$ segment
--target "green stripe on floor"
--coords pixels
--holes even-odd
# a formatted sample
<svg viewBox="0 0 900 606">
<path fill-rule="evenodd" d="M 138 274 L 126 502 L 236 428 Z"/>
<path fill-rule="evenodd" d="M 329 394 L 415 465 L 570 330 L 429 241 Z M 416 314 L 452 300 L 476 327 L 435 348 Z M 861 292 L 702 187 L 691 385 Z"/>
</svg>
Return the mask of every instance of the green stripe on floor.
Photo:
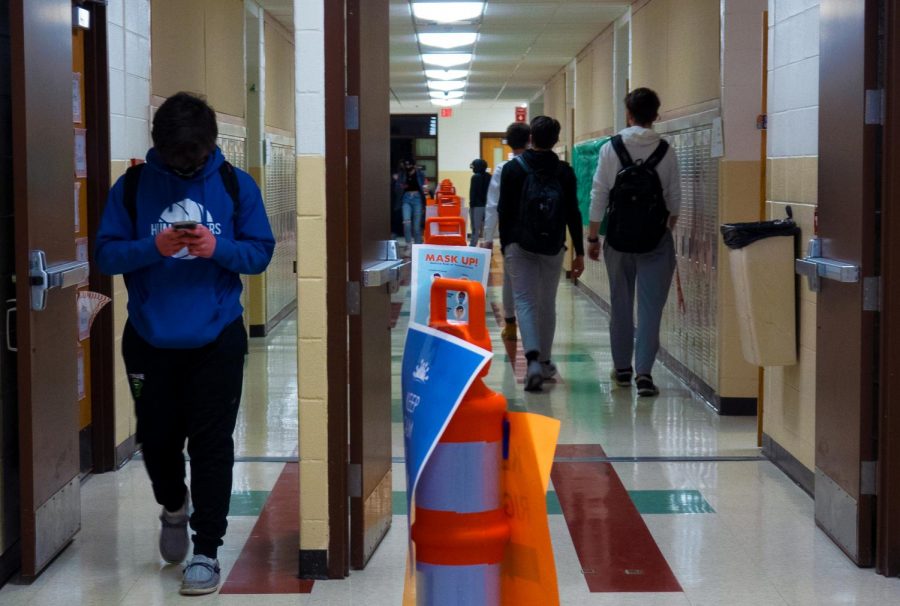
<svg viewBox="0 0 900 606">
<path fill-rule="evenodd" d="M 639 513 L 644 514 L 686 514 L 715 513 L 714 509 L 708 504 L 698 490 L 640 490 L 628 492 Z M 393 515 L 407 515 L 406 495 L 405 491 L 394 491 L 392 495 L 393 509 Z M 546 496 L 547 511 L 549 515 L 563 515 L 560 502 L 555 491 L 549 491 Z"/>
<path fill-rule="evenodd" d="M 229 516 L 259 516 L 268 498 L 270 491 L 241 491 L 232 493 L 231 498 L 229 512 Z"/>
<path fill-rule="evenodd" d="M 716 513 L 697 490 L 635 490 L 628 493 L 640 514 L 685 514 Z"/>
</svg>

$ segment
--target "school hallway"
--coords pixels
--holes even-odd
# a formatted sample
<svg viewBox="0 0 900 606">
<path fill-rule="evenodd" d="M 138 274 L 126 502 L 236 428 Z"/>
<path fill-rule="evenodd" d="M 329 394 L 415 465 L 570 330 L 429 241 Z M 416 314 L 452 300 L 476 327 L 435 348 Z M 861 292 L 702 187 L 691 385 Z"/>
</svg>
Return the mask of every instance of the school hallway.
<svg viewBox="0 0 900 606">
<path fill-rule="evenodd" d="M 558 325 L 553 359 L 560 372 L 539 394 L 523 392 L 523 358 L 515 344 L 500 340 L 499 271 L 495 265 L 488 294 L 494 308 L 488 319 L 495 358 L 486 384 L 506 396 L 510 410 L 535 412 L 562 420 L 547 506 L 562 604 L 575 606 L 762 605 L 767 606 L 884 605 L 900 603 L 900 581 L 857 568 L 814 524 L 814 500 L 762 455 L 756 445 L 756 417 L 720 416 L 661 365 L 654 370 L 661 396 L 639 399 L 634 389 L 611 386 L 607 315 L 576 286 L 563 279 L 558 296 Z M 297 503 L 298 495 L 296 426 L 296 323 L 288 320 L 265 338 L 251 340 L 243 399 L 235 437 L 237 459 L 228 532 L 220 556 L 223 584 L 218 594 L 196 598 L 176 595 L 182 567 L 163 564 L 157 546 L 159 510 L 139 456 L 114 473 L 91 476 L 82 489 L 82 529 L 70 546 L 32 585 L 13 580 L 0 589 L 0 602 L 5 606 L 208 604 L 272 605 L 393 606 L 401 603 L 407 548 L 402 414 L 397 397 L 393 406 L 393 516 L 391 529 L 366 568 L 341 581 L 307 581 L 296 578 Z M 392 366 L 397 394 L 410 290 L 404 286 L 393 297 Z"/>
</svg>

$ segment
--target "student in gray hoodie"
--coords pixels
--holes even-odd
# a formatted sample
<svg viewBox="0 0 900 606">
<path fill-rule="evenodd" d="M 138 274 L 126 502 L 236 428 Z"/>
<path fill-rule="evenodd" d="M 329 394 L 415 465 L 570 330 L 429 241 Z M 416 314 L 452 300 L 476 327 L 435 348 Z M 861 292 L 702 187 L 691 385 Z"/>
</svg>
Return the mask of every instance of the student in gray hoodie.
<svg viewBox="0 0 900 606">
<path fill-rule="evenodd" d="M 681 201 L 680 175 L 675 151 L 669 148 L 652 129 L 653 122 L 657 120 L 660 101 L 656 93 L 648 88 L 638 88 L 627 95 L 625 99 L 628 127 L 619 133 L 627 153 L 635 164 L 653 165 L 668 213 L 668 223 L 656 245 L 646 252 L 627 252 L 614 248 L 607 237 L 603 250 L 609 280 L 611 305 L 610 332 L 613 363 L 612 378 L 618 386 L 630 386 L 635 369 L 635 382 L 640 396 L 654 396 L 660 392 L 652 380 L 651 372 L 659 347 L 660 324 L 676 263 L 672 230 L 678 218 Z M 612 193 L 623 164 L 612 143 L 601 148 L 599 163 L 593 179 L 588 242 L 588 257 L 599 261 L 601 247 L 599 237 L 601 224 L 607 213 Z M 637 293 L 638 319 L 636 345 L 633 314 L 636 287 Z"/>
</svg>

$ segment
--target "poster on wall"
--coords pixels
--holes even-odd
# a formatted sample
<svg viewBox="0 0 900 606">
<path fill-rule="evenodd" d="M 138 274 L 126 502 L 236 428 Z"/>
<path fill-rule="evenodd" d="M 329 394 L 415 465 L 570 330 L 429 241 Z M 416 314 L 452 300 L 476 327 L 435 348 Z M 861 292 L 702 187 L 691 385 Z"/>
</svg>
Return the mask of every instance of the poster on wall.
<svg viewBox="0 0 900 606">
<path fill-rule="evenodd" d="M 478 281 L 486 288 L 490 269 L 491 251 L 480 247 L 447 246 L 437 245 L 414 245 L 412 252 L 412 269 L 410 321 L 428 326 L 430 312 L 431 285 L 435 278 L 448 278 Z M 449 291 L 446 296 L 447 317 L 450 322 L 468 323 L 468 300 L 465 292 Z"/>
<path fill-rule="evenodd" d="M 86 397 L 86 384 L 84 351 L 80 345 L 76 347 L 76 358 L 77 362 L 76 366 L 77 378 L 77 389 L 78 399 L 81 400 Z"/>
<path fill-rule="evenodd" d="M 81 230 L 80 219 L 80 199 L 81 181 L 74 181 L 74 232 L 78 234 Z"/>
<path fill-rule="evenodd" d="M 74 146 L 75 178 L 87 178 L 86 135 L 86 129 L 76 128 L 74 131 Z"/>
<path fill-rule="evenodd" d="M 73 72 L 72 106 L 73 118 L 73 123 L 82 123 L 82 111 L 81 88 L 82 74 L 78 72 Z"/>
<path fill-rule="evenodd" d="M 81 261 L 88 262 L 88 238 L 84 237 L 80 237 L 75 240 L 76 248 L 76 260 Z M 87 286 L 89 282 L 89 277 L 86 277 L 82 282 L 77 285 L 80 287 Z"/>
</svg>

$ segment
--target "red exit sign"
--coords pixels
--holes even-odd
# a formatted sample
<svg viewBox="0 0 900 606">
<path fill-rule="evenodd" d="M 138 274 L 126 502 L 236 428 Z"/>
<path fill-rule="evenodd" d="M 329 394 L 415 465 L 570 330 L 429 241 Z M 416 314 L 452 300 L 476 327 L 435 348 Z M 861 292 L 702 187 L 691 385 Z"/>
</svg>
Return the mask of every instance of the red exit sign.
<svg viewBox="0 0 900 606">
<path fill-rule="evenodd" d="M 452 117 L 453 111 L 453 109 L 449 107 L 444 107 L 446 108 L 441 108 L 440 115 L 443 118 L 448 118 Z"/>
</svg>

